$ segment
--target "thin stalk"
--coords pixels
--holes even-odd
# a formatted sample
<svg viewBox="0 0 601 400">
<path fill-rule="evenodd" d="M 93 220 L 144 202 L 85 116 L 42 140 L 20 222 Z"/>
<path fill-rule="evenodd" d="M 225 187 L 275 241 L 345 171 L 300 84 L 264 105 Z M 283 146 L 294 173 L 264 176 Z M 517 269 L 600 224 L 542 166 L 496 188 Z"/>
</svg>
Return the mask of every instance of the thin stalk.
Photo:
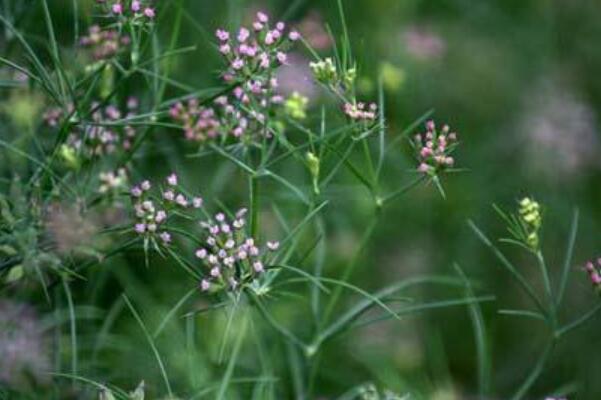
<svg viewBox="0 0 601 400">
<path fill-rule="evenodd" d="M 73 376 L 77 375 L 78 365 L 77 338 L 76 320 L 72 295 L 70 288 L 65 278 L 61 279 L 67 302 L 69 310 L 70 320 L 70 327 L 71 349 L 71 368 Z M 73 380 L 73 384 L 75 384 L 75 380 Z"/>
<path fill-rule="evenodd" d="M 556 321 L 555 310 L 555 301 L 552 292 L 552 288 L 548 270 L 544 257 L 540 249 L 536 254 L 536 255 L 543 279 L 546 294 L 547 294 L 550 309 L 549 310 L 549 315 L 552 320 L 553 325 Z"/>
<path fill-rule="evenodd" d="M 514 400 L 519 400 L 523 398 L 534 384 L 540 376 L 549 357 L 553 349 L 555 344 L 555 340 L 553 338 L 547 345 L 539 357 L 537 363 L 532 371 L 525 380 L 516 392 L 511 399 Z"/>
<path fill-rule="evenodd" d="M 259 198 L 260 194 L 259 190 L 259 178 L 254 175 L 250 175 L 249 178 L 250 202 L 251 221 L 251 237 L 257 238 L 258 229 L 259 223 Z"/>
<path fill-rule="evenodd" d="M 561 305 L 566 288 L 570 271 L 576 237 L 578 229 L 579 215 L 579 210 L 575 208 L 573 216 L 566 254 L 557 296 L 556 307 L 558 307 Z"/>
<path fill-rule="evenodd" d="M 347 282 L 354 271 L 363 252 L 373 233 L 379 219 L 380 214 L 378 211 L 364 232 L 362 237 L 351 259 L 340 280 L 342 282 Z M 327 322 L 332 314 L 342 292 L 343 288 L 342 286 L 337 286 L 334 290 L 324 313 L 323 322 Z"/>
<path fill-rule="evenodd" d="M 601 309 L 601 302 L 598 305 L 582 316 L 574 321 L 563 327 L 562 327 L 556 331 L 556 337 L 560 337 L 573 330 L 577 328 L 586 322 L 597 314 Z"/>
</svg>

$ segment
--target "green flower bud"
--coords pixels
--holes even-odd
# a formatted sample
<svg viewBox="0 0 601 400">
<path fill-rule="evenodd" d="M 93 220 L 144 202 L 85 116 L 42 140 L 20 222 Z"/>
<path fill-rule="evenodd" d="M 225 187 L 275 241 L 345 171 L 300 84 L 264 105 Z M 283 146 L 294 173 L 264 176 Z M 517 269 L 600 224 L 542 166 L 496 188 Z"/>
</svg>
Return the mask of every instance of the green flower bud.
<svg viewBox="0 0 601 400">
<path fill-rule="evenodd" d="M 320 163 L 319 158 L 315 154 L 311 152 L 307 152 L 306 157 L 307 164 L 312 177 L 313 188 L 315 194 L 320 194 L 319 185 Z"/>
<path fill-rule="evenodd" d="M 307 106 L 309 101 L 307 97 L 303 96 L 297 92 L 293 92 L 293 94 L 285 101 L 284 107 L 286 114 L 295 119 L 301 120 L 306 118 L 306 112 Z"/>
<path fill-rule="evenodd" d="M 105 98 L 109 96 L 112 92 L 114 88 L 114 67 L 110 64 L 106 64 L 102 72 L 101 81 L 100 91 L 101 97 Z"/>
<path fill-rule="evenodd" d="M 383 85 L 386 90 L 390 92 L 395 92 L 399 90 L 403 85 L 405 81 L 405 71 L 402 69 L 388 62 L 386 62 L 381 65 L 380 70 Z"/>
<path fill-rule="evenodd" d="M 80 161 L 78 157 L 74 148 L 65 144 L 61 145 L 59 154 L 66 166 L 70 168 L 75 170 L 79 169 L 80 165 Z"/>
<path fill-rule="evenodd" d="M 333 62 L 331 58 L 326 58 L 325 60 L 317 62 L 311 62 L 309 65 L 311 69 L 316 80 L 325 84 L 330 84 L 336 82 L 337 78 L 337 72 L 336 67 Z"/>
<path fill-rule="evenodd" d="M 519 201 L 519 217 L 526 234 L 526 245 L 535 251 L 539 246 L 539 237 L 538 232 L 542 224 L 542 217 L 539 203 L 527 197 Z"/>
<path fill-rule="evenodd" d="M 344 73 L 343 78 L 343 84 L 348 88 L 352 87 L 354 84 L 357 77 L 357 73 L 356 68 L 350 68 Z"/>
</svg>

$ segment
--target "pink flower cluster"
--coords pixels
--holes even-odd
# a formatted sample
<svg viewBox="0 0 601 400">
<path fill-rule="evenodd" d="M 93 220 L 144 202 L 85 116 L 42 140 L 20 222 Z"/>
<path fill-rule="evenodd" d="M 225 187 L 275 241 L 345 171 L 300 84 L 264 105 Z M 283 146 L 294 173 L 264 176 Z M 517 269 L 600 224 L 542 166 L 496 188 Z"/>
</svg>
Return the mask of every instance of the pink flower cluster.
<svg viewBox="0 0 601 400">
<path fill-rule="evenodd" d="M 279 247 L 279 242 L 268 242 L 262 250 L 255 239 L 246 233 L 246 217 L 247 209 L 243 208 L 236 212 L 234 218 L 230 220 L 225 214 L 221 213 L 216 214 L 213 219 L 201 222 L 201 226 L 208 232 L 204 247 L 197 249 L 195 253 L 196 257 L 201 260 L 208 271 L 206 277 L 201 280 L 200 286 L 203 291 L 208 291 L 215 287 L 234 291 L 251 282 L 264 272 L 266 263 L 265 256 L 266 252 L 276 252 Z"/>
<path fill-rule="evenodd" d="M 97 0 L 97 4 L 105 5 L 113 15 L 122 16 L 129 18 L 144 18 L 148 20 L 154 19 L 156 15 L 155 9 L 151 6 L 149 1 L 137 0 L 119 0 L 113 1 Z"/>
<path fill-rule="evenodd" d="M 89 107 L 92 112 L 90 116 L 91 122 L 86 121 L 75 124 L 65 143 L 87 157 L 104 155 L 113 153 L 119 148 L 129 151 L 137 131 L 130 125 L 110 125 L 110 123 L 126 118 L 132 118 L 136 115 L 139 104 L 137 98 L 130 96 L 126 106 L 127 110 L 124 114 L 114 103 L 101 108 L 100 103 L 92 102 Z M 50 127 L 56 127 L 62 119 L 73 112 L 74 107 L 70 106 L 67 114 L 62 108 L 52 108 L 46 111 L 43 117 L 46 124 Z"/>
<path fill-rule="evenodd" d="M 42 116 L 44 122 L 48 127 L 52 128 L 56 128 L 61 122 L 65 116 L 64 108 L 54 107 L 46 109 Z M 69 104 L 68 108 L 67 113 L 71 113 L 73 110 L 73 105 Z"/>
<path fill-rule="evenodd" d="M 216 33 L 220 51 L 228 62 L 228 67 L 222 78 L 227 82 L 239 82 L 231 94 L 218 97 L 211 105 L 201 105 L 198 99 L 190 99 L 185 103 L 179 102 L 170 108 L 170 117 L 182 125 L 186 139 L 203 142 L 207 140 L 232 137 L 244 140 L 252 140 L 259 136 L 271 137 L 269 116 L 276 113 L 284 101 L 284 97 L 277 93 L 278 82 L 273 73 L 273 69 L 285 63 L 287 59 L 285 48 L 300 37 L 296 31 L 285 34 L 285 23 L 277 22 L 273 30 L 269 25 L 269 17 L 263 13 L 258 13 L 252 30 L 242 27 L 235 36 L 227 31 L 218 29 Z"/>
<path fill-rule="evenodd" d="M 371 103 L 367 107 L 365 103 L 360 102 L 355 104 L 347 103 L 344 104 L 344 113 L 351 119 L 355 121 L 372 121 L 376 119 L 377 113 L 377 106 L 375 103 Z"/>
<path fill-rule="evenodd" d="M 134 203 L 134 209 L 136 221 L 133 227 L 134 231 L 146 239 L 156 239 L 158 237 L 162 244 L 167 245 L 172 241 L 172 237 L 170 233 L 162 227 L 167 221 L 170 215 L 176 212 L 190 207 L 197 208 L 202 207 L 203 202 L 202 198 L 198 197 L 189 198 L 178 189 L 178 179 L 177 175 L 173 173 L 167 177 L 166 181 L 167 185 L 161 192 L 161 196 L 158 198 L 152 196 L 150 192 L 152 186 L 150 182 L 146 180 L 131 188 L 130 193 Z"/>
<path fill-rule="evenodd" d="M 270 137 L 267 116 L 271 112 L 275 112 L 283 102 L 283 97 L 274 93 L 277 82 L 274 77 L 264 84 L 260 79 L 248 81 L 245 85 L 235 88 L 231 96 L 221 96 L 214 100 L 213 104 L 209 106 L 202 106 L 197 99 L 191 99 L 184 103 L 180 102 L 171 107 L 170 112 L 171 118 L 182 124 L 186 139 L 203 142 L 207 140 L 218 138 L 224 139 L 230 136 L 240 139 L 246 138 L 251 139 L 257 134 Z"/>
<path fill-rule="evenodd" d="M 586 262 L 585 269 L 589 276 L 591 282 L 594 287 L 599 291 L 601 291 L 601 258 L 596 259 L 596 263 L 592 261 Z"/>
<path fill-rule="evenodd" d="M 291 42 L 297 41 L 300 37 L 299 32 L 293 31 L 287 34 L 285 30 L 286 26 L 284 22 L 277 22 L 274 28 L 270 27 L 269 18 L 265 13 L 258 12 L 251 30 L 242 26 L 236 34 L 220 29 L 215 32 L 219 43 L 219 50 L 228 63 L 228 68 L 223 77 L 225 81 L 230 82 L 237 79 L 243 81 L 254 76 L 268 73 L 271 69 L 287 62 L 287 48 Z"/>
<path fill-rule="evenodd" d="M 457 143 L 457 137 L 456 133 L 450 131 L 450 127 L 444 124 L 439 133 L 434 122 L 431 120 L 426 123 L 426 132 L 415 135 L 414 146 L 418 155 L 419 164 L 418 169 L 419 172 L 433 174 L 443 169 L 454 166 L 454 158 L 450 156 Z"/>
<path fill-rule="evenodd" d="M 91 50 L 93 58 L 97 61 L 109 59 L 117 55 L 122 48 L 129 46 L 131 41 L 129 36 L 125 35 L 122 36 L 117 30 L 112 29 L 102 30 L 99 25 L 93 25 L 88 29 L 88 34 L 80 38 L 80 45 Z"/>
</svg>

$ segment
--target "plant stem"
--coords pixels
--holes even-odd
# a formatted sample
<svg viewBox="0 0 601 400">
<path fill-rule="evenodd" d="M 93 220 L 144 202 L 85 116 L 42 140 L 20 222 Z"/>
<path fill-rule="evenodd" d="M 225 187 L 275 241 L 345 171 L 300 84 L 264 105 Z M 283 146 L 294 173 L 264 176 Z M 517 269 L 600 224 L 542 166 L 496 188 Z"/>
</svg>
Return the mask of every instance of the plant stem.
<svg viewBox="0 0 601 400">
<path fill-rule="evenodd" d="M 549 304 L 549 308 L 548 315 L 551 320 L 552 329 L 555 329 L 556 321 L 557 323 L 555 302 L 553 297 L 551 283 L 549 276 L 548 269 L 543 256 L 542 252 L 538 249 L 536 256 L 543 278 L 544 285 L 546 293 L 548 298 Z"/>
<path fill-rule="evenodd" d="M 258 180 L 259 178 L 254 175 L 250 175 L 249 178 L 250 202 L 251 222 L 251 237 L 255 238 L 257 237 L 259 220 L 259 187 Z"/>
<path fill-rule="evenodd" d="M 518 400 L 522 399 L 540 376 L 547 361 L 555 345 L 555 339 L 551 339 L 539 357 L 536 365 L 530 374 L 522 384 L 517 391 L 511 398 L 513 400 Z"/>
<path fill-rule="evenodd" d="M 340 280 L 342 282 L 347 282 L 353 273 L 364 250 L 371 237 L 379 219 L 380 212 L 378 211 L 373 218 L 364 232 L 359 244 L 358 244 L 352 257 Z M 334 290 L 324 313 L 323 322 L 327 322 L 332 314 L 343 289 L 343 286 L 337 286 Z"/>
</svg>

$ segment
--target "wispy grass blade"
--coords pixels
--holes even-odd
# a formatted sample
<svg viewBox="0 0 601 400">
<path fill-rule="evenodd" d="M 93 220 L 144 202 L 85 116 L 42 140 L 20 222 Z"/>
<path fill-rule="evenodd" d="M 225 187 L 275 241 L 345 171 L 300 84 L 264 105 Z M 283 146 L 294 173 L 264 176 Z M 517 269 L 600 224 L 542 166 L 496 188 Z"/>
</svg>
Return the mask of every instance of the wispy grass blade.
<svg viewBox="0 0 601 400">
<path fill-rule="evenodd" d="M 144 334 L 153 352 L 156 359 L 168 393 L 169 397 L 173 397 L 173 395 L 169 379 L 161 356 L 158 350 L 152 337 L 146 327 L 140 316 L 136 310 L 127 296 L 123 294 L 123 298 L 130 311 L 136 320 Z"/>
<path fill-rule="evenodd" d="M 232 377 L 242 345 L 244 336 L 245 336 L 247 327 L 247 321 L 244 317 L 242 321 L 242 326 L 237 333 L 237 337 L 225 372 L 222 378 L 216 398 L 217 400 L 221 400 L 225 399 L 226 393 L 231 381 Z"/>
<path fill-rule="evenodd" d="M 578 229 L 579 217 L 579 210 L 575 208 L 573 215 L 570 231 L 565 257 L 556 300 L 556 306 L 559 307 L 563 300 L 569 278 L 569 274 L 572 266 L 573 253 Z"/>
<path fill-rule="evenodd" d="M 468 305 L 469 313 L 473 328 L 475 339 L 477 356 L 478 374 L 478 383 L 480 395 L 483 399 L 489 395 L 490 390 L 491 374 L 491 361 L 484 317 L 479 302 L 473 302 Z M 464 282 L 465 286 L 466 298 L 473 298 L 474 294 L 471 282 L 458 264 L 453 265 Z"/>
</svg>

